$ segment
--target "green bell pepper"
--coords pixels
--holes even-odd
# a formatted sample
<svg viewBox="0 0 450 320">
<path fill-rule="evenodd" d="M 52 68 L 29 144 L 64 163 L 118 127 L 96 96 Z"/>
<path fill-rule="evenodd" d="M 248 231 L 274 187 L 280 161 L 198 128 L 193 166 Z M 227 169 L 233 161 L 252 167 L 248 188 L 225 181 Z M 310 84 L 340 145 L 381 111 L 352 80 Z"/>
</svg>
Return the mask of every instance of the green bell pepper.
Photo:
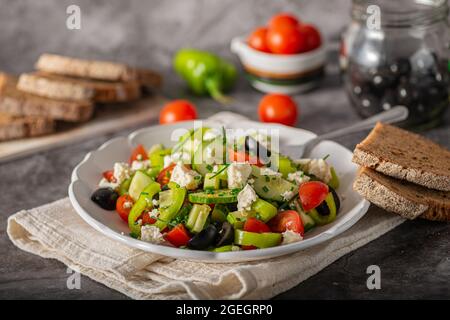
<svg viewBox="0 0 450 320">
<path fill-rule="evenodd" d="M 135 204 L 133 206 L 128 217 L 128 222 L 131 233 L 134 237 L 140 237 L 140 226 L 137 221 L 145 209 L 152 208 L 152 199 L 154 195 L 161 191 L 160 184 L 156 182 L 152 182 L 144 188 Z"/>
<path fill-rule="evenodd" d="M 249 232 L 241 230 L 235 229 L 235 236 L 234 243 L 240 245 L 250 246 L 254 246 L 258 248 L 266 248 L 273 247 L 279 245 L 282 239 L 281 233 L 270 233 L 272 232 L 261 233 Z"/>
<path fill-rule="evenodd" d="M 229 99 L 222 93 L 230 89 L 236 80 L 237 74 L 236 68 L 230 63 L 211 53 L 194 49 L 182 49 L 175 55 L 173 63 L 175 70 L 187 83 L 192 92 L 198 95 L 209 95 L 214 99 L 221 103 L 227 103 Z"/>
<path fill-rule="evenodd" d="M 174 219 L 177 214 L 180 210 L 183 205 L 187 192 L 185 188 L 181 187 L 171 181 L 168 185 L 172 194 L 172 201 L 169 207 L 160 209 L 160 214 L 157 221 L 154 225 L 155 226 L 162 230 L 166 227 L 169 222 Z"/>
</svg>

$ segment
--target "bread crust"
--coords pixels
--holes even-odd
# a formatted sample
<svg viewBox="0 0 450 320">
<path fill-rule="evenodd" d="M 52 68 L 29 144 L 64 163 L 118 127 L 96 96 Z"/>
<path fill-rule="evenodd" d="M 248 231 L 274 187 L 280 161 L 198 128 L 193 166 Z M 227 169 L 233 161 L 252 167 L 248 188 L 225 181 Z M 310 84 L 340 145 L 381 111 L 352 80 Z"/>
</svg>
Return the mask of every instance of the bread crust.
<svg viewBox="0 0 450 320">
<path fill-rule="evenodd" d="M 389 125 L 378 123 L 366 139 L 356 146 L 353 155 L 352 161 L 361 166 L 368 167 L 384 174 L 399 179 L 403 179 L 433 189 L 446 191 L 450 191 L 450 151 L 423 137 Z"/>
<path fill-rule="evenodd" d="M 76 101 L 85 100 L 90 100 L 101 103 L 110 103 L 131 101 L 140 98 L 141 95 L 139 82 L 136 80 L 124 82 L 110 82 L 70 78 L 57 75 L 52 75 L 41 72 L 36 72 L 21 75 L 18 82 L 17 88 L 22 91 L 52 99 L 59 99 Z"/>
<path fill-rule="evenodd" d="M 38 70 L 59 75 L 85 78 L 108 81 L 128 81 L 137 79 L 136 71 L 124 64 L 113 62 L 81 59 L 75 58 L 52 54 L 42 54 L 39 58 L 35 66 L 37 70 Z"/>
<path fill-rule="evenodd" d="M 6 74 L 0 74 L 0 82 L 4 82 L 0 86 L 0 112 L 7 113 L 14 116 L 37 116 L 66 121 L 71 122 L 82 122 L 91 118 L 93 114 L 94 108 L 93 103 L 87 100 L 74 101 L 50 99 L 32 94 L 20 91 L 16 88 L 17 82 L 17 78 Z"/>
<path fill-rule="evenodd" d="M 407 219 L 423 218 L 424 219 L 438 221 L 450 221 L 450 193 L 441 191 L 427 189 L 417 185 L 386 176 L 367 168 L 361 168 L 353 184 L 353 189 L 369 201 L 382 208 L 388 211 L 396 213 Z"/>
<path fill-rule="evenodd" d="M 43 117 L 15 117 L 4 113 L 0 113 L 0 141 L 4 141 L 9 140 L 29 137 L 33 137 L 48 134 L 54 132 L 54 121 L 51 119 Z"/>
</svg>

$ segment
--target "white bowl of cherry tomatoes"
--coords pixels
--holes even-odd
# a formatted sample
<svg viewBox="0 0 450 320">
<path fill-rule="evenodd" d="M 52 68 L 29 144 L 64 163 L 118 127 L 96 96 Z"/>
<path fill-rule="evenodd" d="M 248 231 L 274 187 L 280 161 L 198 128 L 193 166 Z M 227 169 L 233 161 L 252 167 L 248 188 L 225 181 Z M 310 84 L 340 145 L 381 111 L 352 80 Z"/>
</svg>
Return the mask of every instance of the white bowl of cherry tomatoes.
<svg viewBox="0 0 450 320">
<path fill-rule="evenodd" d="M 315 26 L 301 22 L 293 15 L 286 13 L 281 13 L 272 17 L 267 26 L 258 27 L 248 36 L 234 38 L 231 43 L 231 49 L 239 58 L 253 87 L 263 92 L 272 93 L 281 93 L 290 94 L 307 91 L 317 86 L 323 76 L 326 59 L 326 52 L 320 32 Z"/>
</svg>

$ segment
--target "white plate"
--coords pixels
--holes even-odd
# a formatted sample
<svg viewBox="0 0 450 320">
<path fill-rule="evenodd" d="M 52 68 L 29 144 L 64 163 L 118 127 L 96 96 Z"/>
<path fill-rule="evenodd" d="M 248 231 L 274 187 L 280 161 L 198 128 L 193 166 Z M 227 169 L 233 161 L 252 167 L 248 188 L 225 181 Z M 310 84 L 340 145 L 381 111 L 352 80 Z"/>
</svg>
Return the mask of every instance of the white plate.
<svg viewBox="0 0 450 320">
<path fill-rule="evenodd" d="M 173 125 L 155 126 L 139 130 L 131 134 L 127 138 L 123 137 L 113 139 L 105 143 L 97 150 L 88 153 L 85 157 L 74 169 L 72 175 L 72 181 L 69 187 L 69 198 L 77 213 L 90 225 L 105 235 L 132 247 L 158 254 L 183 259 L 207 262 L 229 262 L 248 261 L 276 257 L 302 250 L 324 242 L 340 234 L 356 223 L 367 211 L 369 203 L 352 190 L 351 185 L 358 168 L 351 161 L 352 154 L 348 149 L 336 143 L 329 141 L 322 142 L 313 151 L 311 157 L 322 157 L 329 154 L 328 160 L 335 168 L 340 178 L 341 185 L 338 191 L 341 199 L 341 208 L 337 218 L 334 222 L 324 226 L 316 228 L 306 234 L 304 240 L 299 242 L 265 249 L 218 253 L 206 251 L 187 250 L 144 242 L 130 237 L 128 227 L 114 211 L 103 210 L 90 200 L 90 196 L 95 189 L 102 176 L 103 171 L 111 169 L 114 163 L 120 161 L 127 161 L 134 146 L 141 144 L 147 147 L 158 143 L 162 143 L 167 146 L 174 145 L 170 138 L 174 129 L 181 128 L 192 128 L 194 123 L 189 121 L 178 123 Z M 279 129 L 282 144 L 298 144 L 315 136 L 313 133 L 300 129 L 274 124 L 260 123 L 249 121 L 240 121 L 226 127 L 233 128 Z M 217 122 L 205 121 L 207 126 L 219 126 Z"/>
</svg>

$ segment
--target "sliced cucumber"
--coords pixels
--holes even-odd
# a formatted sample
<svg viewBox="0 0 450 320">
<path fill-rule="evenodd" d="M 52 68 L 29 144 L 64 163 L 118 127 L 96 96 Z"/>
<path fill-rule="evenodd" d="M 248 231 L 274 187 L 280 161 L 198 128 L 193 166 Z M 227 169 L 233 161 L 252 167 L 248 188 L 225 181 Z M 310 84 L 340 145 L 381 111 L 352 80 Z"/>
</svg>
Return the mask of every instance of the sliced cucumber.
<svg viewBox="0 0 450 320">
<path fill-rule="evenodd" d="M 191 232 L 196 233 L 200 232 L 204 227 L 206 223 L 209 213 L 211 209 L 208 205 L 204 205 L 194 204 L 189 214 L 188 219 L 186 223 L 186 226 Z"/>
<path fill-rule="evenodd" d="M 169 190 L 163 191 L 159 193 L 159 207 L 162 208 L 168 208 L 173 202 L 173 192 L 170 188 Z"/>
<path fill-rule="evenodd" d="M 277 209 L 275 206 L 270 203 L 266 201 L 261 199 L 257 199 L 252 205 L 252 210 L 254 210 L 260 217 L 263 222 L 266 222 L 273 218 L 277 213 Z"/>
<path fill-rule="evenodd" d="M 304 228 L 305 232 L 306 232 L 312 229 L 316 224 L 315 222 L 309 215 L 302 211 L 299 212 L 299 213 L 304 226 Z"/>
<path fill-rule="evenodd" d="M 129 178 L 125 180 L 120 184 L 119 189 L 118 191 L 120 196 L 121 196 L 128 193 L 132 179 L 133 178 Z"/>
<path fill-rule="evenodd" d="M 149 149 L 148 154 L 149 159 L 153 153 L 154 155 L 154 153 L 163 149 L 164 149 L 163 145 L 161 144 L 156 144 L 154 145 Z"/>
<path fill-rule="evenodd" d="M 226 218 L 228 222 L 232 225 L 234 229 L 242 229 L 244 225 L 244 221 L 242 221 L 234 215 L 230 213 L 229 213 Z"/>
<path fill-rule="evenodd" d="M 226 203 L 232 203 L 237 202 L 237 194 L 239 193 L 234 190 L 226 189 L 219 189 L 221 190 L 199 192 L 191 193 L 189 195 L 189 201 L 193 203 L 209 204 Z"/>
<path fill-rule="evenodd" d="M 282 202 L 284 202 L 291 199 L 286 199 L 282 196 L 287 192 L 295 191 L 298 187 L 296 185 L 280 177 L 272 175 L 261 175 L 260 168 L 252 165 L 252 174 L 254 178 L 253 188 L 258 195 L 260 197 L 267 200 L 272 200 Z M 295 192 L 293 192 L 294 196 Z"/>
<path fill-rule="evenodd" d="M 132 199 L 136 202 L 140 195 L 140 194 L 144 188 L 148 185 L 153 182 L 153 179 L 151 178 L 141 171 L 137 171 L 134 176 L 130 184 L 128 192 Z"/>
<path fill-rule="evenodd" d="M 205 173 L 204 180 L 203 189 L 208 190 L 206 189 L 218 190 L 220 187 L 220 180 L 219 176 L 214 174 L 215 173 L 207 173 L 206 175 Z"/>
<path fill-rule="evenodd" d="M 292 161 L 292 160 L 287 157 L 280 155 L 278 155 L 278 171 L 283 175 L 281 176 L 285 179 L 287 178 L 289 173 L 293 173 L 297 171 L 296 167 Z"/>
<path fill-rule="evenodd" d="M 198 172 L 203 176 L 204 176 L 208 173 L 212 172 L 213 168 L 213 164 L 207 164 L 204 160 L 204 151 L 206 148 L 211 142 L 212 141 L 203 141 L 200 149 L 199 147 L 194 153 L 192 164 L 192 169 Z"/>
</svg>

